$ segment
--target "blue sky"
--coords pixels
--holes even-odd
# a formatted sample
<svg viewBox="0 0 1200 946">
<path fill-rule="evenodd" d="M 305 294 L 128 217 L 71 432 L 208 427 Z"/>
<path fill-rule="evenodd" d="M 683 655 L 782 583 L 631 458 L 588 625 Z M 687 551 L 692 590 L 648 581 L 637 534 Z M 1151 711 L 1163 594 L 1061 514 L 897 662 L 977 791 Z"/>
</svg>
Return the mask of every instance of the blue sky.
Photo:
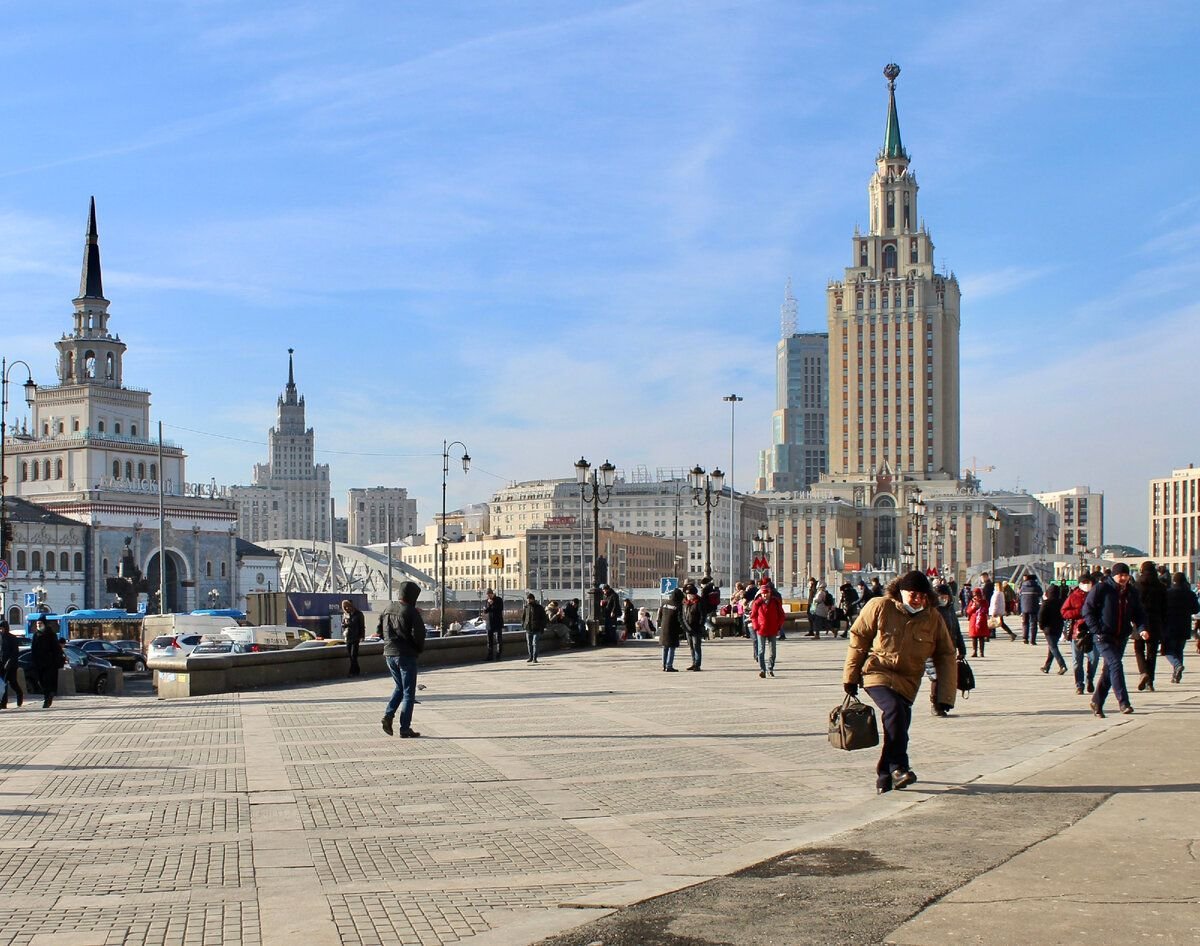
<svg viewBox="0 0 1200 946">
<path fill-rule="evenodd" d="M 537 3 L 1 2 L 0 75 L 7 93 L 0 165 L 0 304 L 6 356 L 28 359 L 40 379 L 53 378 L 53 340 L 70 325 L 89 195 L 96 195 L 111 325 L 128 344 L 126 383 L 152 390 L 154 415 L 189 452 L 189 479 L 248 483 L 286 376 L 286 348 L 297 348 L 297 377 L 340 503 L 348 486 L 407 485 L 426 519 L 440 500 L 442 438 L 465 441 L 476 461 L 470 475 L 451 474 L 450 504 L 484 500 L 507 480 L 569 474 L 578 455 L 630 467 L 729 466 L 729 412 L 720 395 L 743 394 L 737 421 L 736 485 L 747 489 L 769 436 L 779 304 L 791 276 L 804 330 L 824 329 L 825 285 L 849 263 L 853 226 L 867 224 L 866 186 L 886 118 L 885 62 L 899 62 L 898 110 L 939 261 L 963 283 L 963 464 L 995 465 L 984 486 L 1041 490 L 1087 483 L 1108 493 L 1108 539 L 1145 545 L 1147 479 L 1199 460 L 1194 355 L 1200 202 L 1192 57 L 1200 19 L 1195 3 L 885 3 L 731 2 Z"/>
</svg>

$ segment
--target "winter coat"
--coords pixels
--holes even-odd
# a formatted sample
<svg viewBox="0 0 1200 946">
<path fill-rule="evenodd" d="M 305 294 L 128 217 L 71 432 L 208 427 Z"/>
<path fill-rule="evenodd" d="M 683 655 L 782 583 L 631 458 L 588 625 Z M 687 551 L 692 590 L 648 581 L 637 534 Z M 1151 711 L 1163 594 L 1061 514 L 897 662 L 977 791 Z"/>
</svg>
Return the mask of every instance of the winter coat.
<svg viewBox="0 0 1200 946">
<path fill-rule="evenodd" d="M 936 608 L 945 623 L 957 652 L 958 656 L 965 657 L 966 650 L 957 615 L 952 604 L 947 604 Z"/>
<path fill-rule="evenodd" d="M 995 617 L 1003 617 L 1007 612 L 1007 603 L 1002 589 L 997 586 L 993 592 L 990 600 L 989 615 Z"/>
<path fill-rule="evenodd" d="M 522 627 L 527 633 L 542 634 L 548 622 L 545 609 L 538 601 L 527 601 L 522 612 Z"/>
<path fill-rule="evenodd" d="M 992 635 L 988 626 L 988 605 L 980 598 L 972 597 L 967 606 L 969 636 L 973 639 L 988 639 Z"/>
<path fill-rule="evenodd" d="M 639 611 L 638 618 L 635 629 L 645 637 L 649 637 L 655 634 L 655 629 L 654 624 L 647 609 L 644 608 Z"/>
<path fill-rule="evenodd" d="M 658 637 L 660 644 L 664 647 L 678 647 L 684 633 L 682 618 L 683 594 L 682 590 L 676 589 L 669 600 L 664 602 L 660 607 L 658 614 Z"/>
<path fill-rule="evenodd" d="M 833 604 L 833 599 L 831 594 L 827 590 L 823 584 L 818 589 L 814 597 L 810 606 L 810 612 L 818 617 L 825 618 L 829 617 Z"/>
<path fill-rule="evenodd" d="M 503 630 L 504 619 L 503 615 L 504 607 L 504 601 L 500 596 L 495 596 L 490 601 L 486 601 L 484 605 L 483 612 L 486 617 L 487 627 L 489 631 L 495 632 Z"/>
<path fill-rule="evenodd" d="M 380 617 L 379 629 L 384 641 L 384 657 L 416 657 L 423 651 L 425 642 L 425 624 L 422 612 L 415 606 L 421 589 L 415 582 L 405 581 L 400 586 L 401 601 L 390 604 Z"/>
<path fill-rule="evenodd" d="M 66 658 L 62 644 L 52 627 L 34 634 L 31 643 L 31 663 L 34 673 L 39 675 L 56 670 L 66 665 Z"/>
<path fill-rule="evenodd" d="M 932 657 L 935 663 L 937 694 L 936 703 L 954 706 L 957 679 L 956 650 L 944 621 L 935 608 L 927 607 L 916 614 L 909 614 L 898 598 L 890 595 L 868 602 L 849 631 L 850 639 L 843 675 L 843 684 L 889 687 L 910 702 L 915 699 L 924 675 L 926 660 Z"/>
<path fill-rule="evenodd" d="M 1138 580 L 1136 584 L 1142 607 L 1146 615 L 1146 627 L 1150 634 L 1152 640 L 1160 640 L 1165 619 L 1166 601 L 1166 590 L 1155 573 L 1145 582 Z"/>
<path fill-rule="evenodd" d="M 343 616 L 343 638 L 348 643 L 361 642 L 365 636 L 365 620 L 362 612 L 356 608 Z"/>
<path fill-rule="evenodd" d="M 766 638 L 774 638 L 778 636 L 785 620 L 785 616 L 780 595 L 773 591 L 761 591 L 751 606 L 751 624 L 758 636 Z"/>
<path fill-rule="evenodd" d="M 1077 639 L 1080 631 L 1086 627 L 1086 622 L 1083 617 L 1083 608 L 1086 598 L 1085 592 L 1077 586 L 1069 594 L 1061 607 L 1061 616 L 1067 624 L 1066 628 L 1068 639 L 1073 641 Z"/>
<path fill-rule="evenodd" d="M 627 601 L 622 613 L 622 620 L 627 637 L 632 637 L 636 630 L 637 618 L 638 614 L 631 602 Z"/>
<path fill-rule="evenodd" d="M 1043 598 L 1043 591 L 1036 579 L 1030 579 L 1022 582 L 1019 594 L 1019 605 L 1021 614 L 1038 614 Z"/>
<path fill-rule="evenodd" d="M 1166 591 L 1165 616 L 1163 626 L 1163 641 L 1170 643 L 1182 643 L 1191 636 L 1191 617 L 1200 611 L 1200 603 L 1195 592 L 1185 583 L 1173 584 Z"/>
<path fill-rule="evenodd" d="M 20 647 L 18 639 L 14 635 L 7 631 L 0 631 L 0 668 L 6 668 L 10 662 L 14 662 L 18 660 Z"/>
<path fill-rule="evenodd" d="M 703 600 L 698 594 L 686 594 L 681 613 L 682 626 L 685 633 L 689 635 L 699 635 L 703 633 L 705 624 L 706 612 Z"/>
<path fill-rule="evenodd" d="M 1062 601 L 1055 597 L 1047 597 L 1042 603 L 1038 615 L 1038 627 L 1048 635 L 1056 637 L 1061 636 L 1064 625 L 1064 621 L 1062 613 Z"/>
<path fill-rule="evenodd" d="M 1112 577 L 1108 577 L 1096 584 L 1089 593 L 1085 602 L 1083 612 L 1087 625 L 1097 639 L 1102 638 L 1113 641 L 1128 637 L 1135 629 L 1140 630 L 1146 627 L 1146 615 L 1141 605 L 1139 593 L 1134 582 L 1128 584 L 1124 619 L 1118 627 L 1119 599 L 1119 587 Z"/>
</svg>

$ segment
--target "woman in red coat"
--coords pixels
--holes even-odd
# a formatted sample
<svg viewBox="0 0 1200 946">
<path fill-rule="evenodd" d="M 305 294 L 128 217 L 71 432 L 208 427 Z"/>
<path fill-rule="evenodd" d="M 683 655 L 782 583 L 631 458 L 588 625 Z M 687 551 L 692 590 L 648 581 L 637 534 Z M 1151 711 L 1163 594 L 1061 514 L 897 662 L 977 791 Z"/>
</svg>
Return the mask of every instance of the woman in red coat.
<svg viewBox="0 0 1200 946">
<path fill-rule="evenodd" d="M 984 598 L 982 588 L 975 588 L 967 607 L 969 634 L 972 646 L 972 657 L 984 657 L 986 642 L 990 636 L 991 632 L 988 626 L 988 618 L 989 604 Z"/>
</svg>

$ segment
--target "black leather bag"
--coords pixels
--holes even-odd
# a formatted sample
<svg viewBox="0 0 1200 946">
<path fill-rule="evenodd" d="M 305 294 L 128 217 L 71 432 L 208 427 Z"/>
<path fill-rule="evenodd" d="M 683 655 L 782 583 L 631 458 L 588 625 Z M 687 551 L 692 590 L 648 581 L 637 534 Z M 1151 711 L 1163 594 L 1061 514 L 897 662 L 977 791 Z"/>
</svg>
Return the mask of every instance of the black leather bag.
<svg viewBox="0 0 1200 946">
<path fill-rule="evenodd" d="M 959 657 L 957 661 L 957 689 L 964 694 L 964 698 L 976 686 L 975 677 L 972 669 L 964 657 Z"/>
<path fill-rule="evenodd" d="M 847 694 L 843 702 L 829 713 L 829 742 L 836 748 L 850 751 L 873 747 L 879 744 L 879 733 L 873 708 L 863 703 L 856 698 Z"/>
</svg>

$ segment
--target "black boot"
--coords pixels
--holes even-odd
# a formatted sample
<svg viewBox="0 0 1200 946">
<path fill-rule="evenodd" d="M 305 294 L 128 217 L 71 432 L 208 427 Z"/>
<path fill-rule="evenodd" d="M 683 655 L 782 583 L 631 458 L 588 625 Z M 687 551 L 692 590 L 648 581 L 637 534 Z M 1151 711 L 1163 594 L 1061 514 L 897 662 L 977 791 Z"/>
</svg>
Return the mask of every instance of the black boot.
<svg viewBox="0 0 1200 946">
<path fill-rule="evenodd" d="M 393 715 L 388 714 L 383 716 L 381 722 L 383 731 L 390 736 L 394 734 L 393 727 Z"/>
</svg>

